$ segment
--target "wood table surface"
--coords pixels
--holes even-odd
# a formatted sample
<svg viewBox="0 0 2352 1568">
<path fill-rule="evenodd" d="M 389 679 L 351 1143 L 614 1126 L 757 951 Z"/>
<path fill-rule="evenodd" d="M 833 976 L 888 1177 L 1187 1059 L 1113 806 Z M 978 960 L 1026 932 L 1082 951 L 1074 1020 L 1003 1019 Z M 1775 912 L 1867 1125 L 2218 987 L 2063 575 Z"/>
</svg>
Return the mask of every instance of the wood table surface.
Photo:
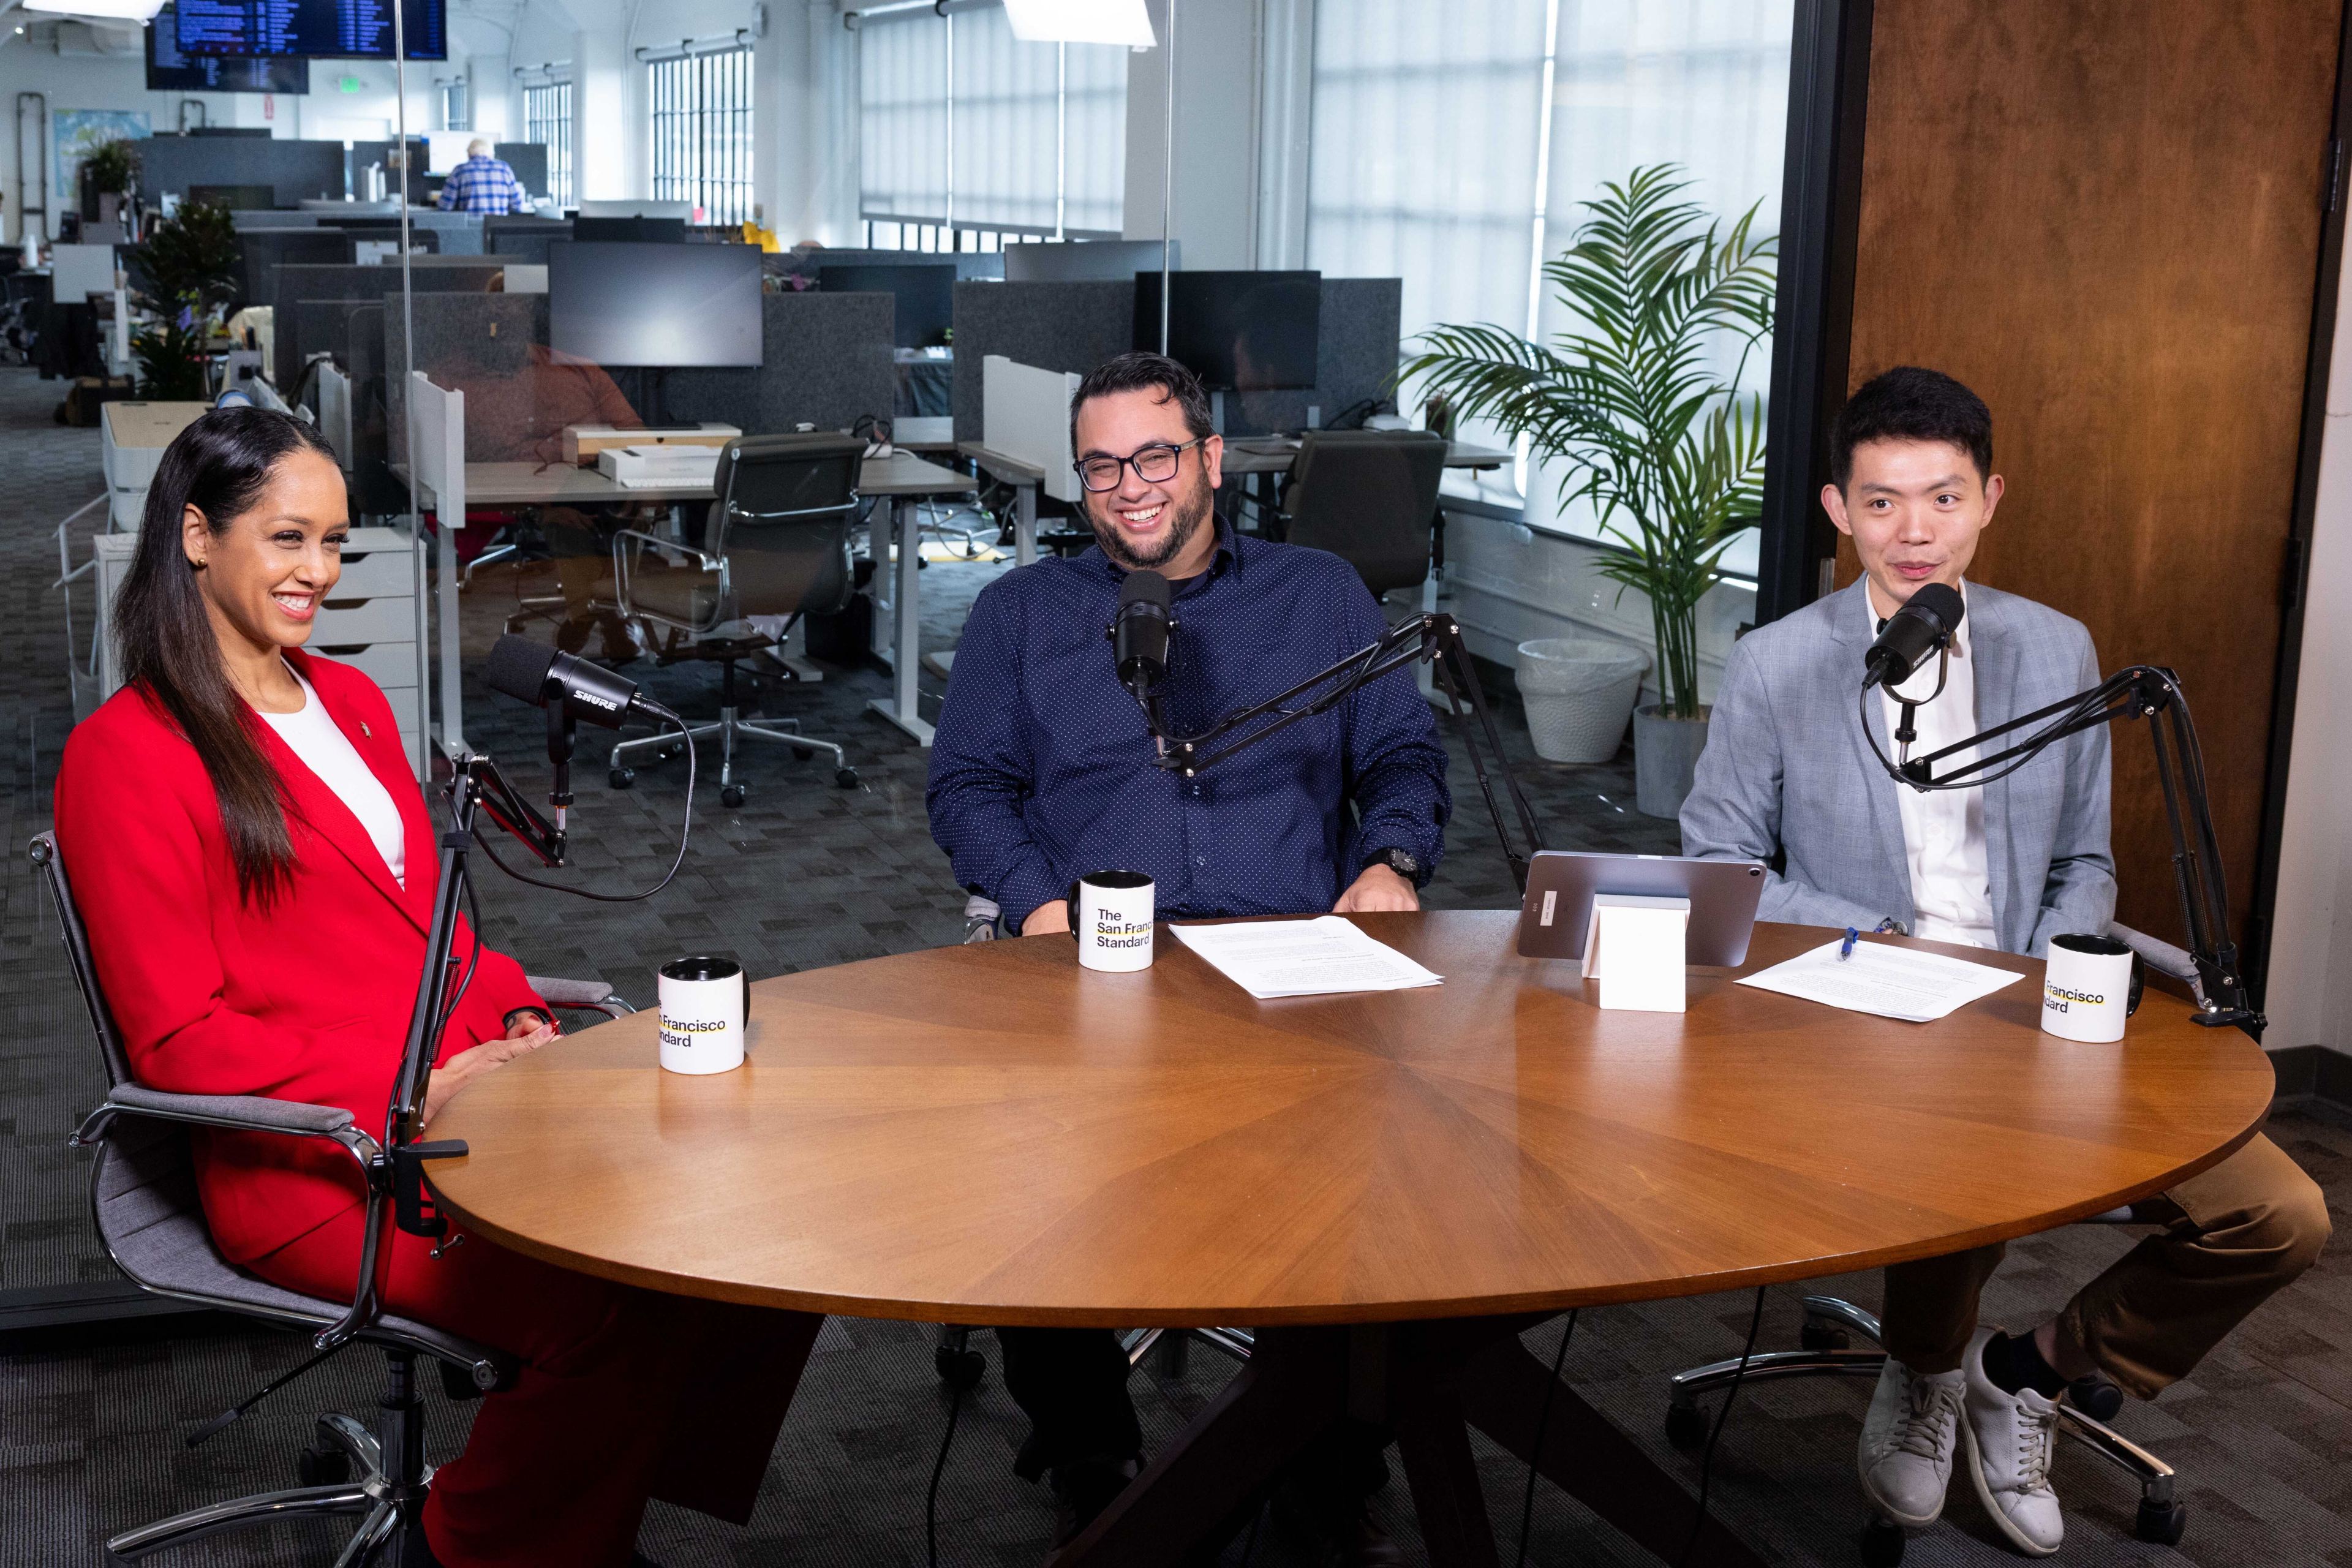
<svg viewBox="0 0 2352 1568">
<path fill-rule="evenodd" d="M 2242 1033 L 2195 1026 L 2189 1005 L 2151 989 L 2122 1045 L 2079 1045 L 2040 1033 L 2038 962 L 1946 948 L 2026 977 L 1940 1022 L 1913 1026 L 1734 985 L 1730 971 L 1694 971 L 1685 1015 L 1599 1012 L 1573 964 L 1517 957 L 1514 912 L 1359 916 L 1362 927 L 1445 976 L 1443 986 L 1397 993 L 1256 1002 L 1161 931 L 1155 966 L 1134 975 L 1084 972 L 1064 935 L 916 952 L 757 983 L 747 1066 L 707 1079 L 659 1071 L 653 1010 L 586 1030 L 468 1086 L 435 1121 L 433 1136 L 467 1140 L 471 1155 L 430 1166 L 430 1179 L 461 1227 L 567 1268 L 667 1290 L 819 1312 L 978 1324 L 1159 1325 L 1370 1323 L 1559 1310 L 1827 1275 L 2032 1233 L 2157 1192 L 2234 1151 L 2262 1125 L 2273 1089 L 2269 1061 Z M 1769 966 L 1828 938 L 1820 929 L 1759 925 L 1747 969 Z"/>
</svg>

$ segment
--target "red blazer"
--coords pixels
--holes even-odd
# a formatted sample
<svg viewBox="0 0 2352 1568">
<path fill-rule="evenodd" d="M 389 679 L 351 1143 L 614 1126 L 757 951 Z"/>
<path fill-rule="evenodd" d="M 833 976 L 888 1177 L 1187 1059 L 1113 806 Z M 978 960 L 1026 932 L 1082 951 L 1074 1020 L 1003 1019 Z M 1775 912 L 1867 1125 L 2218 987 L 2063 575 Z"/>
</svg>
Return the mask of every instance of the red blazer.
<svg viewBox="0 0 2352 1568">
<path fill-rule="evenodd" d="M 398 805 L 406 826 L 405 888 L 394 880 L 361 822 L 266 724 L 256 727 L 282 782 L 295 864 L 289 888 L 264 910 L 242 901 L 215 795 L 197 754 L 167 714 L 139 689 L 123 689 L 70 733 L 55 788 L 55 829 L 66 870 L 88 927 L 100 982 L 124 1036 L 136 1079 L 169 1092 L 255 1095 L 348 1108 L 363 1131 L 381 1137 L 421 969 L 437 882 L 436 837 L 385 696 L 358 670 L 296 651 L 289 656 Z M 257 1258 L 361 1203 L 364 1194 L 350 1158 L 332 1145 L 274 1135 L 197 1131 L 194 1143 L 197 1182 L 216 1245 L 235 1262 Z M 441 1058 L 500 1034 L 508 1011 L 541 1003 L 513 959 L 486 948 L 438 1051 Z M 461 922 L 453 952 L 469 954 L 473 937 Z"/>
</svg>

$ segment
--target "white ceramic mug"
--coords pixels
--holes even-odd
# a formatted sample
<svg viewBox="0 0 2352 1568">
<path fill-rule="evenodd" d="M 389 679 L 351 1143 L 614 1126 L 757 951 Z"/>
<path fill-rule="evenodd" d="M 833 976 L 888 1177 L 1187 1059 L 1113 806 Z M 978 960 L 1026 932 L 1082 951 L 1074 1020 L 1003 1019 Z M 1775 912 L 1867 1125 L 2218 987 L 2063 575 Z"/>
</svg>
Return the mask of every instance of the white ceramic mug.
<svg viewBox="0 0 2352 1568">
<path fill-rule="evenodd" d="M 1078 945 L 1079 961 L 1083 967 L 1103 972 L 1133 972 L 1150 968 L 1153 960 L 1155 885 L 1149 877 L 1138 872 L 1113 870 L 1088 874 L 1073 884 L 1068 897 L 1069 925 Z"/>
<path fill-rule="evenodd" d="M 706 1075 L 732 1070 L 744 1061 L 749 1010 L 749 976 L 735 960 L 697 954 L 673 961 L 658 970 L 659 1061 L 664 1069 L 683 1074 Z"/>
<path fill-rule="evenodd" d="M 2102 935 L 2062 934 L 2052 939 L 2046 961 L 2041 1028 L 2057 1037 L 2085 1043 L 2110 1043 L 2123 1039 L 2126 1020 L 2137 1005 L 2133 952 L 2125 943 Z"/>
</svg>

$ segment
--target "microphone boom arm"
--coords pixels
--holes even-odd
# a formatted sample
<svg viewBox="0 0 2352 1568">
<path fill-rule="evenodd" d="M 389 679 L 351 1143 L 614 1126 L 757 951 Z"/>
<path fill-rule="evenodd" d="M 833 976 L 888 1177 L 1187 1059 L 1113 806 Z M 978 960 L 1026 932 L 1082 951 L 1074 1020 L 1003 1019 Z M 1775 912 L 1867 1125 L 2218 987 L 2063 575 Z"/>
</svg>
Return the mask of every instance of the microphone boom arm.
<svg viewBox="0 0 2352 1568">
<path fill-rule="evenodd" d="M 2134 665 L 2119 670 L 2093 688 L 1899 765 L 1879 759 L 1896 782 L 1922 791 L 1972 787 L 2009 774 L 2059 741 L 2117 720 L 2147 718 L 2173 853 L 2175 879 L 2195 978 L 2190 983 L 2200 1025 L 2241 1027 L 2259 1042 L 2266 1021 L 2253 1006 L 2230 927 L 2227 888 L 2196 731 L 2176 673 L 2162 667 Z M 1935 765 L 1956 754 L 2048 720 L 2048 725 L 2002 751 L 1956 764 L 1939 775 Z M 1876 753 L 1877 737 L 1870 723 L 1864 690 L 1864 731 Z"/>
<path fill-rule="evenodd" d="M 1160 727 L 1155 697 L 1139 699 L 1151 733 L 1163 743 L 1156 766 L 1189 778 L 1302 720 L 1321 714 L 1376 680 L 1416 662 L 1431 661 L 1434 681 L 1445 695 L 1517 887 L 1524 893 L 1529 856 L 1544 847 L 1537 819 L 1510 766 L 1456 621 L 1449 615 L 1423 612 L 1396 625 L 1381 638 L 1277 695 L 1225 718 L 1200 734 L 1181 738 L 1167 735 Z M 1520 838 L 1516 841 L 1495 794 L 1496 774 L 1510 798 Z M 1481 736 L 1494 761 L 1491 770 L 1480 746 Z M 1288 705 L 1318 690 L 1303 707 Z M 1252 731 L 1247 726 L 1267 717 L 1272 721 Z"/>
</svg>

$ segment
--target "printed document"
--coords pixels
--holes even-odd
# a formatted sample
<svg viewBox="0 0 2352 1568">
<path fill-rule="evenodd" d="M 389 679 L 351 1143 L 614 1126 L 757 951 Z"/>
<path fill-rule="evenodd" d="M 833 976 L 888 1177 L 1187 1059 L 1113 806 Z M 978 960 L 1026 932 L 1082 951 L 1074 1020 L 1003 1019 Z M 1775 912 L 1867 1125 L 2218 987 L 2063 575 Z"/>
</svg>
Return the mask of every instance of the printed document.
<svg viewBox="0 0 2352 1568">
<path fill-rule="evenodd" d="M 1854 1011 L 1912 1022 L 1933 1021 L 2024 977 L 2014 973 L 1941 954 L 1868 942 L 1857 942 L 1849 959 L 1839 959 L 1840 941 L 1833 940 L 1786 962 L 1741 979 L 1739 984 Z"/>
<path fill-rule="evenodd" d="M 1442 977 L 1368 935 L 1351 922 L 1336 915 L 1304 920 L 1213 925 L 1171 925 L 1171 932 L 1214 968 L 1258 999 L 1406 989 L 1440 984 Z"/>
</svg>

